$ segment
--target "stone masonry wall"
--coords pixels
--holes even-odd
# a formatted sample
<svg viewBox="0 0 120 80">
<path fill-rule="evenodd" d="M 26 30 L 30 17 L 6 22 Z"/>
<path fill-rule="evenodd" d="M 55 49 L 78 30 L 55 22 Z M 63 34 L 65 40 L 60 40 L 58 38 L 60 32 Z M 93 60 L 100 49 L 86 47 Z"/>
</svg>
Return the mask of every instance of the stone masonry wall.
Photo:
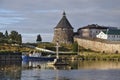
<svg viewBox="0 0 120 80">
<path fill-rule="evenodd" d="M 54 34 L 53 41 L 51 42 L 56 43 L 58 41 L 60 43 L 72 43 L 73 41 L 73 30 L 71 29 L 63 29 L 59 28 L 54 30 Z"/>
<path fill-rule="evenodd" d="M 85 39 L 77 38 L 73 38 L 75 39 L 73 40 L 78 42 L 78 45 L 82 46 L 87 49 L 91 49 L 91 50 L 103 52 L 108 53 L 120 53 L 120 43 L 107 43 L 96 41 L 89 40 Z"/>
</svg>

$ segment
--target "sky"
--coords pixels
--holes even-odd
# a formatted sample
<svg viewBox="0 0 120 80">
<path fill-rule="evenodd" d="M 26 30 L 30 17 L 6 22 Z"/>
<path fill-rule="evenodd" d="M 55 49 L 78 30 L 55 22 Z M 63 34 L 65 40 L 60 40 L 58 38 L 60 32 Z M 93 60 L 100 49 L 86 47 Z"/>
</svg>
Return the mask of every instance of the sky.
<svg viewBox="0 0 120 80">
<path fill-rule="evenodd" d="M 107 26 L 118 27 L 120 28 L 120 4 L 120 0 L 0 0 L 0 32 L 5 32 L 7 29 L 10 34 L 10 31 L 15 30 L 19 32 L 22 36 L 23 38 L 23 42 L 36 42 L 37 35 L 40 34 L 42 37 L 43 42 L 51 42 L 54 34 L 54 29 L 62 17 L 62 14 L 64 10 L 66 13 L 66 15 L 69 21 L 74 28 L 74 31 L 78 31 L 76 30 L 81 27 L 86 26 L 89 24 L 95 24 Z"/>
</svg>

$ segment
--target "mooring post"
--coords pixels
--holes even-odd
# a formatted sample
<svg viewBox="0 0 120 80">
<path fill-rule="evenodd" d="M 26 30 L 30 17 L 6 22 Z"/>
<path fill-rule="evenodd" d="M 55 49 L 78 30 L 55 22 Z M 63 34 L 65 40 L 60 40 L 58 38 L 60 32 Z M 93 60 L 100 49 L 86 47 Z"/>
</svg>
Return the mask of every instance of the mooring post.
<svg viewBox="0 0 120 80">
<path fill-rule="evenodd" d="M 59 45 L 57 40 L 56 47 L 56 58 L 59 59 Z"/>
</svg>

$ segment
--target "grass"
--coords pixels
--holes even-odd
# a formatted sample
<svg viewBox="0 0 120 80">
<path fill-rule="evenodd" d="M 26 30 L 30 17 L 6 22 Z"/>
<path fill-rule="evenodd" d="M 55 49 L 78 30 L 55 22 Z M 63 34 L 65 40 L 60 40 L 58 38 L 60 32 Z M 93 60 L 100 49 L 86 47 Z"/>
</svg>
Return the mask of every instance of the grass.
<svg viewBox="0 0 120 80">
<path fill-rule="evenodd" d="M 23 44 L 23 45 L 22 47 L 21 45 L 7 44 L 0 44 L 0 52 L 12 51 L 13 52 L 25 52 L 34 51 L 34 49 L 23 46 L 25 45 L 26 45 L 28 44 Z M 31 45 L 38 47 L 43 48 L 54 51 L 56 51 L 56 46 L 55 48 L 56 44 L 51 43 L 47 42 L 42 42 L 40 43 L 36 44 L 38 43 L 29 43 L 28 45 Z M 60 51 L 72 51 L 72 45 L 68 45 L 67 43 L 67 45 L 64 44 L 60 45 L 59 50 Z"/>
<path fill-rule="evenodd" d="M 120 60 L 120 54 L 117 54 L 113 53 L 115 54 L 105 53 L 94 52 L 82 51 L 84 52 L 80 52 L 78 58 L 84 60 Z"/>
<path fill-rule="evenodd" d="M 29 48 L 21 46 L 16 45 L 6 44 L 7 45 L 0 44 L 0 52 L 28 52 L 33 49 Z"/>
<path fill-rule="evenodd" d="M 112 53 L 114 54 L 108 53 L 102 53 L 93 51 L 89 49 L 84 49 L 84 48 L 79 46 L 79 50 L 80 52 L 77 58 L 79 59 L 86 60 L 119 60 L 120 62 L 120 54 L 118 54 Z M 7 45 L 1 44 L 0 45 L 0 52 L 16 52 L 14 51 L 19 52 L 29 52 L 34 50 L 35 49 L 25 47 L 23 46 L 17 45 L 5 44 Z M 38 47 L 48 49 L 54 51 L 56 50 L 55 45 L 56 44 L 48 43 L 42 43 L 38 44 L 33 44 L 36 45 Z M 59 48 L 59 52 L 60 51 L 72 52 L 72 49 L 73 45 L 71 44 L 72 45 L 67 45 L 63 44 L 59 46 L 62 46 Z M 69 55 L 74 54 L 76 53 L 70 53 Z M 68 55 L 67 53 L 65 54 Z"/>
<path fill-rule="evenodd" d="M 56 44 L 51 43 L 47 42 L 43 42 L 38 44 L 37 43 L 37 47 L 44 48 L 49 50 L 56 51 L 56 46 L 55 48 Z M 72 44 L 60 44 L 59 51 L 72 51 Z"/>
</svg>

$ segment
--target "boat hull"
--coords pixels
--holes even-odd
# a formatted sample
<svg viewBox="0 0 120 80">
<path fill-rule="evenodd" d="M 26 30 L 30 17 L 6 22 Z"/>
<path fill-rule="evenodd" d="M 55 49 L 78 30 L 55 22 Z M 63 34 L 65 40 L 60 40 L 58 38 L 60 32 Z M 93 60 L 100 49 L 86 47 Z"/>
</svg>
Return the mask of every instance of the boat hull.
<svg viewBox="0 0 120 80">
<path fill-rule="evenodd" d="M 43 57 L 45 56 L 37 57 L 32 57 L 26 56 L 22 56 L 22 60 L 25 61 L 55 61 L 53 60 L 57 57 Z"/>
</svg>

